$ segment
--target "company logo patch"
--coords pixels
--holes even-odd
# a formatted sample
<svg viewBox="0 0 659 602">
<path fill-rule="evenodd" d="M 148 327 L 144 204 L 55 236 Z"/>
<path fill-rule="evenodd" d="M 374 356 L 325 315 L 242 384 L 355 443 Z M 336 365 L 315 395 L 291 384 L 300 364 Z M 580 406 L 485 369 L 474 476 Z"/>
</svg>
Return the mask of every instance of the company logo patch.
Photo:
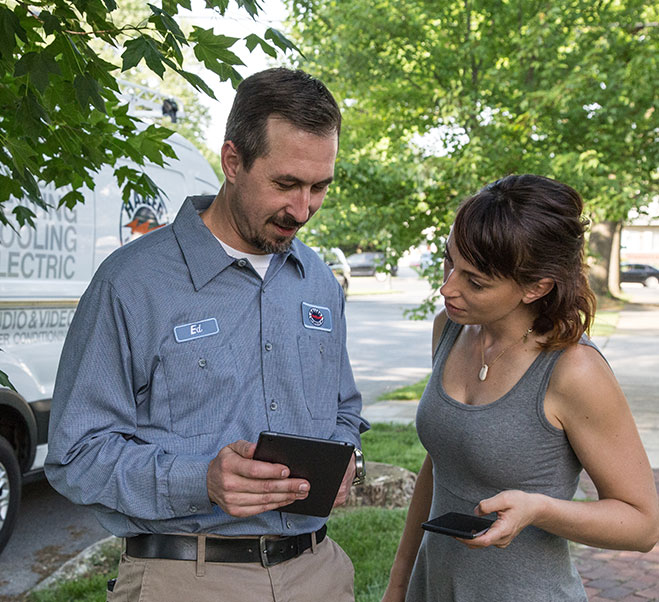
<svg viewBox="0 0 659 602">
<path fill-rule="evenodd" d="M 142 235 L 161 227 L 169 223 L 168 215 L 168 211 L 164 201 L 159 194 L 154 197 L 147 197 L 140 195 L 133 191 L 131 198 L 128 203 L 123 203 L 120 218 L 120 239 L 122 245 L 127 243 L 137 238 Z"/>
<path fill-rule="evenodd" d="M 219 329 L 217 321 L 215 318 L 212 318 L 177 326 L 174 329 L 176 341 L 180 343 L 217 334 L 219 333 Z"/>
<path fill-rule="evenodd" d="M 332 330 L 332 320 L 331 311 L 329 308 L 313 304 L 302 302 L 302 317 L 303 325 L 307 328 L 331 332 Z"/>
</svg>

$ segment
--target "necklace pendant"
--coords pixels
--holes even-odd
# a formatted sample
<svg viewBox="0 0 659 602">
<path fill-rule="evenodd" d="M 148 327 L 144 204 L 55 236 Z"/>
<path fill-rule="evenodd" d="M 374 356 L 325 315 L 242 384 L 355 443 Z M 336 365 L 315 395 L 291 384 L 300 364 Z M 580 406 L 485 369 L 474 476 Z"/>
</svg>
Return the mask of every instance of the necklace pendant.
<svg viewBox="0 0 659 602">
<path fill-rule="evenodd" d="M 487 364 L 484 363 L 481 368 L 479 372 L 478 377 L 480 381 L 484 381 L 486 380 L 489 368 Z"/>
</svg>

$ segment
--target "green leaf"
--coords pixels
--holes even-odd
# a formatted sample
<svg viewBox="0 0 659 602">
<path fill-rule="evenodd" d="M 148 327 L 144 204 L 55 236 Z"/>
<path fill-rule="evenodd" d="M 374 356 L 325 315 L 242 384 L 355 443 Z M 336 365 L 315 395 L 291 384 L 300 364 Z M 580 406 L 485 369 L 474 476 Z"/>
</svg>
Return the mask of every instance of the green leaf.
<svg viewBox="0 0 659 602">
<path fill-rule="evenodd" d="M 18 181 L 11 176 L 0 173 L 0 213 L 2 208 L 1 203 L 7 200 L 12 196 L 16 197 L 20 197 L 22 192 Z M 6 218 L 3 211 L 0 215 L 0 221 L 6 224 Z M 2 160 L 4 165 L 4 156 Z M 3 171 L 1 168 L 0 172 Z"/>
<path fill-rule="evenodd" d="M 152 39 L 146 36 L 141 36 L 133 40 L 129 40 L 125 45 L 125 50 L 122 56 L 123 62 L 122 67 L 122 71 L 126 71 L 131 68 L 136 66 L 143 58 L 146 62 L 148 67 L 162 78 L 165 69 L 162 63 L 163 56 Z"/>
<path fill-rule="evenodd" d="M 269 44 L 264 40 L 255 34 L 250 34 L 245 38 L 245 43 L 249 51 L 252 52 L 257 45 L 259 45 L 263 51 L 274 58 L 278 57 L 277 56 L 277 52 L 275 48 Z"/>
<path fill-rule="evenodd" d="M 252 18 L 256 16 L 261 9 L 261 7 L 257 0 L 236 0 L 239 7 L 245 9 Z"/>
<path fill-rule="evenodd" d="M 36 170 L 36 164 L 34 161 L 36 157 L 33 147 L 25 140 L 21 138 L 6 139 L 5 147 L 8 152 L 14 167 L 19 173 L 26 169 L 31 169 Z"/>
<path fill-rule="evenodd" d="M 115 0 L 104 0 L 104 3 L 109 12 L 116 10 L 117 6 Z"/>
<path fill-rule="evenodd" d="M 222 81 L 230 80 L 234 89 L 239 85 L 243 78 L 234 68 L 228 65 L 224 64 L 218 64 L 216 72 L 219 76 Z"/>
<path fill-rule="evenodd" d="M 21 227 L 27 224 L 35 228 L 34 219 L 36 219 L 36 214 L 29 208 L 24 206 L 18 205 L 12 211 L 19 226 Z"/>
<path fill-rule="evenodd" d="M 165 45 L 169 47 L 173 54 L 179 66 L 182 66 L 183 62 L 183 55 L 180 48 L 179 44 L 171 33 L 168 33 L 165 37 Z"/>
<path fill-rule="evenodd" d="M 27 43 L 28 40 L 26 31 L 22 27 L 19 19 L 14 12 L 5 6 L 0 6 L 0 56 L 8 58 L 12 55 L 13 51 L 16 46 L 16 36 L 24 42 Z"/>
<path fill-rule="evenodd" d="M 285 51 L 290 50 L 298 52 L 302 54 L 299 48 L 292 42 L 280 32 L 274 28 L 268 28 L 264 35 L 266 40 L 272 40 L 275 45 L 281 49 Z"/>
<path fill-rule="evenodd" d="M 0 386 L 6 387 L 11 389 L 14 391 L 16 391 L 15 387 L 12 384 L 9 379 L 7 374 L 1 370 L 0 371 Z"/>
<path fill-rule="evenodd" d="M 151 10 L 153 14 L 149 21 L 153 22 L 157 27 L 160 25 L 164 31 L 161 32 L 170 31 L 179 43 L 187 43 L 186 37 L 174 19 L 166 12 L 151 4 L 147 4 Z"/>
<path fill-rule="evenodd" d="M 176 15 L 179 7 L 181 7 L 191 11 L 191 0 L 162 0 L 162 6 L 164 11 L 171 15 Z"/>
<path fill-rule="evenodd" d="M 43 23 L 44 30 L 47 35 L 51 35 L 55 33 L 61 31 L 60 19 L 54 15 L 47 11 L 41 11 L 39 17 Z"/>
<path fill-rule="evenodd" d="M 210 97 L 216 100 L 217 99 L 214 93 L 210 87 L 206 84 L 202 78 L 195 74 L 181 69 L 176 71 L 183 77 L 196 89 L 202 91 Z"/>
<path fill-rule="evenodd" d="M 33 92 L 29 91 L 21 100 L 19 107 L 19 111 L 22 117 L 24 132 L 32 139 L 34 143 L 38 143 L 39 137 L 46 133 L 44 130 L 46 124 L 50 123 L 50 117 Z"/>
<path fill-rule="evenodd" d="M 51 74 L 57 75 L 61 75 L 61 71 L 54 58 L 45 52 L 27 52 L 16 64 L 14 74 L 17 78 L 28 74 L 31 83 L 41 92 L 43 93 L 48 85 Z"/>
<path fill-rule="evenodd" d="M 105 103 L 100 94 L 100 87 L 97 80 L 88 74 L 82 74 L 76 76 L 74 80 L 74 86 L 78 103 L 83 109 L 87 109 L 90 104 L 100 111 L 106 113 Z"/>
<path fill-rule="evenodd" d="M 223 81 L 235 78 L 231 71 L 227 69 L 227 65 L 244 65 L 241 59 L 227 48 L 231 46 L 240 39 L 221 35 L 216 35 L 211 31 L 202 29 L 198 27 L 194 27 L 190 39 L 197 42 L 194 48 L 195 56 L 210 70 L 218 74 Z"/>
<path fill-rule="evenodd" d="M 84 203 L 84 197 L 83 193 L 79 190 L 71 190 L 61 197 L 58 203 L 58 208 L 65 206 L 69 209 L 73 209 L 77 203 Z"/>
<path fill-rule="evenodd" d="M 216 10 L 220 15 L 224 16 L 225 13 L 229 5 L 229 0 L 206 0 L 206 5 L 208 8 L 212 8 Z"/>
</svg>

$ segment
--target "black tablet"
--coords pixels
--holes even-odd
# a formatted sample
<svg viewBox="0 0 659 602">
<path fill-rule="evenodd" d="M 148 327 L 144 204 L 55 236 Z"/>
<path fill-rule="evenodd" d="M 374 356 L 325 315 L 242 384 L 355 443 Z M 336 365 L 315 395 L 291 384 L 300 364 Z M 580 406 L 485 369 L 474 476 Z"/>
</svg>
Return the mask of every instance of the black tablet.
<svg viewBox="0 0 659 602">
<path fill-rule="evenodd" d="M 309 496 L 277 509 L 279 511 L 324 517 L 329 515 L 354 449 L 353 443 L 265 431 L 260 433 L 254 457 L 257 460 L 283 464 L 289 468 L 291 477 L 306 479 L 310 484 Z"/>
</svg>

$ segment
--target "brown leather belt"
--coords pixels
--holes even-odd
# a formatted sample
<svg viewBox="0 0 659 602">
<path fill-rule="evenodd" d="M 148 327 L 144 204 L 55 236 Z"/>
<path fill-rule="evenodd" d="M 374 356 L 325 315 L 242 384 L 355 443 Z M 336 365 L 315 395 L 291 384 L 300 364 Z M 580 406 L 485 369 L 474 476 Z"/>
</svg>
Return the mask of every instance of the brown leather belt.
<svg viewBox="0 0 659 602">
<path fill-rule="evenodd" d="M 206 537 L 205 562 L 240 563 L 260 562 L 266 568 L 296 557 L 312 546 L 312 533 L 301 534 L 301 535 L 278 538 L 266 535 L 256 538 L 224 538 Z M 126 552 L 129 556 L 139 558 L 167 559 L 197 561 L 197 537 L 188 535 L 143 534 L 126 538 Z M 326 537 L 326 525 L 315 533 L 316 543 L 320 543 Z"/>
</svg>

